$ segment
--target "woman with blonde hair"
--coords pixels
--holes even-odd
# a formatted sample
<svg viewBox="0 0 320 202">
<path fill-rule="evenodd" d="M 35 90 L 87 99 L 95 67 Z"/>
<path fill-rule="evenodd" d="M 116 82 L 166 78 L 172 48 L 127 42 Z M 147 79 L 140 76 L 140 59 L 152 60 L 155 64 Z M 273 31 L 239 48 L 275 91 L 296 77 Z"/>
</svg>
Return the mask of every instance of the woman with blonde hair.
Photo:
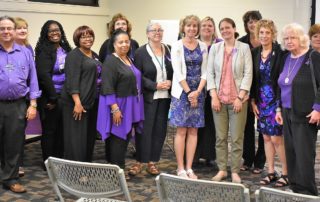
<svg viewBox="0 0 320 202">
<path fill-rule="evenodd" d="M 276 152 L 279 157 L 282 167 L 282 177 L 276 182 L 275 186 L 280 187 L 288 185 L 287 172 L 287 166 L 285 156 L 284 144 L 282 132 L 282 126 L 275 121 L 276 109 L 278 105 L 279 101 L 276 96 L 277 82 L 280 72 L 279 65 L 280 59 L 283 54 L 279 44 L 276 41 L 277 31 L 273 21 L 262 19 L 256 23 L 256 37 L 262 45 L 252 50 L 253 64 L 253 82 L 250 95 L 252 108 L 256 118 L 257 118 L 257 131 L 263 134 L 265 153 L 268 165 L 268 175 L 260 181 L 260 184 L 265 185 L 277 180 L 274 168 L 274 160 Z"/>
<path fill-rule="evenodd" d="M 204 112 L 205 122 L 205 127 L 198 129 L 198 139 L 196 151 L 194 161 L 194 163 L 200 163 L 200 159 L 205 159 L 206 165 L 210 166 L 214 166 L 215 164 L 214 160 L 216 159 L 215 148 L 215 141 L 216 141 L 214 124 L 212 111 L 211 106 L 211 98 L 208 91 L 205 100 Z M 223 39 L 218 38 L 216 27 L 213 18 L 207 16 L 201 20 L 200 26 L 199 39 L 206 44 L 208 48 L 208 52 L 213 44 L 220 42 Z"/>
<path fill-rule="evenodd" d="M 183 33 L 183 38 L 172 45 L 171 57 L 173 70 L 173 75 L 171 95 L 172 95 L 171 104 L 171 112 L 170 125 L 177 127 L 177 130 L 174 142 L 176 157 L 178 166 L 177 171 L 177 175 L 186 178 L 198 179 L 197 178 L 192 169 L 192 164 L 197 143 L 197 132 L 199 127 L 204 127 L 204 104 L 205 94 L 204 89 L 206 81 L 207 48 L 206 44 L 196 39 L 200 29 L 200 19 L 194 15 L 189 15 L 180 21 L 180 32 Z M 184 154 L 186 150 L 186 162 L 184 162 Z"/>
</svg>

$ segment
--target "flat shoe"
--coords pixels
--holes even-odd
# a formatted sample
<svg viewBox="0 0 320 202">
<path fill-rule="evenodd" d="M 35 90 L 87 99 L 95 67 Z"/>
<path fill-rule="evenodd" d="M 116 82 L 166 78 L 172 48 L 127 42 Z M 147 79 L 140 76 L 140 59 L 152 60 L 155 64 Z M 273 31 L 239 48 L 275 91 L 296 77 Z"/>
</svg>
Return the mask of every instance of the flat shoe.
<svg viewBox="0 0 320 202">
<path fill-rule="evenodd" d="M 258 168 L 254 168 L 252 171 L 253 174 L 261 174 L 263 170 L 263 169 Z"/>
<path fill-rule="evenodd" d="M 156 175 L 160 174 L 160 172 L 158 168 L 156 167 L 155 163 L 151 162 L 149 162 L 146 169 L 147 172 L 152 175 Z"/>
<path fill-rule="evenodd" d="M 240 171 L 248 171 L 250 168 L 248 166 L 244 165 L 240 168 Z"/>
<path fill-rule="evenodd" d="M 198 179 L 197 174 L 196 176 L 192 169 L 189 169 L 186 171 L 188 178 L 193 179 Z"/>
<path fill-rule="evenodd" d="M 177 169 L 177 176 L 181 177 L 182 178 L 188 178 L 187 172 L 184 170 L 180 170 L 178 171 Z"/>
<path fill-rule="evenodd" d="M 238 177 L 234 178 L 233 175 L 237 174 L 236 173 L 233 173 L 231 177 L 232 177 L 232 181 L 233 183 L 237 183 L 240 184 L 241 183 L 241 179 L 239 175 L 238 174 L 236 176 Z"/>
<path fill-rule="evenodd" d="M 25 193 L 26 191 L 26 190 L 21 184 L 17 183 L 11 185 L 10 186 L 6 185 L 3 184 L 3 188 L 11 191 L 15 193 Z"/>
<path fill-rule="evenodd" d="M 142 169 L 142 164 L 138 162 L 134 164 L 130 167 L 128 174 L 129 172 L 129 175 L 135 176 L 136 175 L 140 173 L 141 173 Z"/>
<path fill-rule="evenodd" d="M 219 182 L 226 179 L 227 179 L 227 175 L 218 175 L 218 174 L 210 179 L 213 181 Z"/>
</svg>

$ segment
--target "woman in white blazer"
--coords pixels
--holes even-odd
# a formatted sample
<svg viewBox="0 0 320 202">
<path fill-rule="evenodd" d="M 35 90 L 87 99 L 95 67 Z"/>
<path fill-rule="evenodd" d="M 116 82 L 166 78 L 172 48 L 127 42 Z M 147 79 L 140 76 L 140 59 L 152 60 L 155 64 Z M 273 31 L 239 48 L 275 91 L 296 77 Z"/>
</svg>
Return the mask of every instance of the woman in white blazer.
<svg viewBox="0 0 320 202">
<path fill-rule="evenodd" d="M 184 18 L 180 23 L 180 32 L 183 33 L 183 38 L 172 45 L 171 56 L 173 70 L 172 89 L 171 93 L 172 97 L 171 104 L 171 110 L 170 125 L 177 127 L 177 129 L 174 144 L 178 168 L 177 169 L 177 175 L 182 177 L 196 179 L 197 177 L 191 168 L 197 143 L 197 131 L 199 127 L 204 127 L 204 106 L 205 94 L 204 89 L 206 82 L 207 49 L 206 44 L 196 39 L 199 32 L 200 20 L 197 16 L 189 15 Z M 184 164 L 184 154 L 186 150 L 186 161 Z"/>
<path fill-rule="evenodd" d="M 247 101 L 252 81 L 252 59 L 250 49 L 247 44 L 237 41 L 236 39 L 238 35 L 234 21 L 229 18 L 223 18 L 219 24 L 219 30 L 224 41 L 213 45 L 210 50 L 208 58 L 208 64 L 207 68 L 208 72 L 207 79 L 207 88 L 210 92 L 212 100 L 212 107 L 216 132 L 216 147 L 217 163 L 220 171 L 211 179 L 214 181 L 221 181 L 227 177 L 228 149 L 228 132 L 230 128 L 231 142 L 231 164 L 232 182 L 241 183 L 241 179 L 238 174 L 240 170 L 240 166 L 243 148 L 243 141 L 247 112 Z"/>
</svg>

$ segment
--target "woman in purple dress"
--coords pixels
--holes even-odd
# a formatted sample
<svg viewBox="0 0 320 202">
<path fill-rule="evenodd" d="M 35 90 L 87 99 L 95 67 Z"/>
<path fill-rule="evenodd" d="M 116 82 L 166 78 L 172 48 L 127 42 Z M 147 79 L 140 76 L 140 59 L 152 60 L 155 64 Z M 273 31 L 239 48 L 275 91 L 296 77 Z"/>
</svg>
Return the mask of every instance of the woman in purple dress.
<svg viewBox="0 0 320 202">
<path fill-rule="evenodd" d="M 106 160 L 110 163 L 115 164 L 123 168 L 125 167 L 125 156 L 128 144 L 134 128 L 135 133 L 141 133 L 144 116 L 143 97 L 141 93 L 141 72 L 136 68 L 127 54 L 130 49 L 130 38 L 127 32 L 126 32 L 118 28 L 113 34 L 110 40 L 112 47 L 110 47 L 113 52 L 103 63 L 101 92 L 99 106 L 97 128 L 106 144 Z"/>
</svg>

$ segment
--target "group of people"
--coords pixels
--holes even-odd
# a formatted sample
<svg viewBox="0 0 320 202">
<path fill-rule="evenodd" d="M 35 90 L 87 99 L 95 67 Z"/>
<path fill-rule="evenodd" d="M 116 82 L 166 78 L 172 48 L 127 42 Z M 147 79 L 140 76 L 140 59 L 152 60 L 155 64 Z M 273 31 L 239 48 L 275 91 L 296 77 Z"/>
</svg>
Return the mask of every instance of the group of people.
<svg viewBox="0 0 320 202">
<path fill-rule="evenodd" d="M 126 17 L 120 13 L 115 15 L 108 24 L 108 38 L 102 45 L 98 55 L 91 48 L 95 39 L 94 31 L 89 26 L 80 26 L 74 31 L 73 40 L 76 48 L 72 49 L 61 24 L 53 20 L 48 20 L 43 26 L 34 52 L 27 39 L 28 25 L 24 19 L 5 16 L 0 17 L 0 108 L 0 152 L 3 187 L 17 193 L 27 191 L 19 182 L 18 167 L 22 165 L 24 134 L 27 120 L 35 118 L 38 109 L 43 131 L 41 140 L 43 162 L 50 156 L 79 161 L 91 162 L 97 131 L 105 142 L 106 161 L 124 168 L 128 142 L 134 137 L 136 148 L 136 161 L 128 170 L 128 178 L 139 174 L 145 167 L 148 174 L 155 175 L 160 173 L 158 165 L 166 135 L 167 123 L 177 128 L 174 143 L 178 177 L 198 179 L 192 168 L 193 162 L 203 158 L 209 163 L 216 160 L 219 171 L 211 180 L 221 181 L 227 178 L 228 152 L 228 136 L 231 135 L 231 178 L 233 183 L 241 183 L 240 172 L 251 170 L 255 174 L 261 174 L 266 160 L 268 165 L 267 174 L 259 183 L 264 186 L 274 182 L 276 187 L 289 186 L 295 192 L 314 195 L 318 195 L 314 170 L 317 134 L 317 126 L 320 122 L 320 91 L 318 87 L 320 80 L 320 25 L 313 25 L 310 29 L 308 37 L 301 25 L 294 23 L 286 25 L 281 32 L 281 43 L 277 43 L 277 30 L 273 20 L 263 19 L 259 11 L 249 11 L 242 17 L 247 35 L 237 40 L 236 23 L 230 18 L 223 18 L 217 26 L 222 38 L 218 38 L 215 22 L 211 17 L 206 17 L 201 20 L 196 15 L 189 15 L 181 20 L 179 29 L 181 38 L 171 46 L 162 43 L 163 29 L 159 23 L 151 22 L 146 26 L 147 43 L 141 47 L 131 36 L 132 26 Z M 277 176 L 274 168 L 275 154 L 279 156 L 282 167 L 281 177 Z M 255 117 L 259 134 L 258 148 L 255 152 Z"/>
</svg>

